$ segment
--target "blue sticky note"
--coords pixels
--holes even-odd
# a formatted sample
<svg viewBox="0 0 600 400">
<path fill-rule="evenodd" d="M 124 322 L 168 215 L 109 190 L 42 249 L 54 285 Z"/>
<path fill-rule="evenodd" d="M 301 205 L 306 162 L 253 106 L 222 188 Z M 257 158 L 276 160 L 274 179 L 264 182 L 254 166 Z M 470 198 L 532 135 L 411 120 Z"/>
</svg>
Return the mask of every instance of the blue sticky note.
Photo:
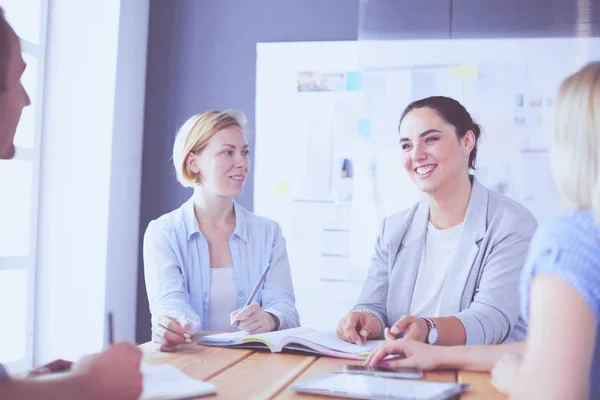
<svg viewBox="0 0 600 400">
<path fill-rule="evenodd" d="M 358 91 L 362 90 L 363 83 L 362 80 L 362 72 L 358 72 L 354 71 L 355 72 L 347 72 L 346 75 L 346 90 L 349 91 Z"/>
<path fill-rule="evenodd" d="M 371 134 L 372 128 L 371 119 L 369 118 L 359 118 L 357 121 L 357 134 L 359 137 L 366 138 L 371 138 L 372 132 Z"/>
</svg>

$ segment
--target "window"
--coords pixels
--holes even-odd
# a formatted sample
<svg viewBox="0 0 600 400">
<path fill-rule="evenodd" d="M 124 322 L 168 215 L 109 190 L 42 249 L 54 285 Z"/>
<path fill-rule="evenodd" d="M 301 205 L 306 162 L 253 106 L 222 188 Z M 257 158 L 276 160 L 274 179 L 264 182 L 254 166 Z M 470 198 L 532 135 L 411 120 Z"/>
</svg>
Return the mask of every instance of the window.
<svg viewBox="0 0 600 400">
<path fill-rule="evenodd" d="M 27 65 L 22 81 L 31 98 L 32 104 L 24 110 L 15 136 L 16 154 L 13 160 L 0 162 L 0 187 L 2 188 L 0 198 L 0 313 L 3 322 L 0 329 L 0 362 L 6 365 L 13 372 L 22 371 L 31 367 L 33 350 L 33 329 L 36 250 L 37 212 L 39 179 L 40 139 L 42 116 L 43 84 L 46 41 L 46 28 L 48 0 L 0 0 L 0 4 L 4 9 L 6 18 L 21 39 L 23 57 Z"/>
</svg>

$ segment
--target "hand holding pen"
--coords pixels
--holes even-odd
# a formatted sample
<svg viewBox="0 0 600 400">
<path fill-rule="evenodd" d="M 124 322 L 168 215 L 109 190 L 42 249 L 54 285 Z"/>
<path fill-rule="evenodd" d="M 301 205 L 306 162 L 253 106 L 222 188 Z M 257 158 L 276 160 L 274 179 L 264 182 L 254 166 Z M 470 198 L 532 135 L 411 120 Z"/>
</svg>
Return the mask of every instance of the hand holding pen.
<svg viewBox="0 0 600 400">
<path fill-rule="evenodd" d="M 252 301 L 265 279 L 267 274 L 271 268 L 271 264 L 268 263 L 254 287 L 243 308 L 235 311 L 230 314 L 231 326 L 236 326 L 241 330 L 243 330 L 251 334 L 269 332 L 277 329 L 279 324 L 278 318 L 262 309 L 259 303 Z"/>
<path fill-rule="evenodd" d="M 181 315 L 176 315 L 177 312 L 160 314 L 155 320 L 153 318 L 152 335 L 153 342 L 160 344 L 159 351 L 172 351 L 176 350 L 178 345 L 191 343 L 191 338 L 192 334 L 190 322 Z"/>
<path fill-rule="evenodd" d="M 55 379 L 63 380 L 62 388 L 68 388 L 73 398 L 90 399 L 135 399 L 141 395 L 143 388 L 143 379 L 140 367 L 142 356 L 141 350 L 134 345 L 126 342 L 114 344 L 113 323 L 113 315 L 109 312 L 108 319 L 108 329 L 107 336 L 108 348 L 100 353 L 86 356 L 75 363 L 63 360 L 58 360 L 33 370 L 27 377 L 32 378 L 38 378 L 45 375 L 56 373 Z"/>
</svg>

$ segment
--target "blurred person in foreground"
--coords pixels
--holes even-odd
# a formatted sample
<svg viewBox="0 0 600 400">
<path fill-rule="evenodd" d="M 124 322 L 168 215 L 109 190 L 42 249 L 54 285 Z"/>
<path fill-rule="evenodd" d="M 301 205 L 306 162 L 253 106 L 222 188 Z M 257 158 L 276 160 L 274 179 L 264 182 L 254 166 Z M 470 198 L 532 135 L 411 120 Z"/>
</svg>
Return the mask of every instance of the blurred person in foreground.
<svg viewBox="0 0 600 400">
<path fill-rule="evenodd" d="M 75 363 L 63 360 L 58 360 L 31 371 L 26 378 L 14 379 L 9 377 L 4 367 L 0 364 L 0 398 L 4 400 L 55 399 L 67 400 L 74 399 L 137 399 L 142 391 L 142 376 L 140 371 L 141 351 L 130 343 L 120 343 L 101 353 L 87 356 Z M 21 82 L 21 77 L 26 67 L 22 56 L 19 38 L 4 17 L 4 11 L 0 7 L 0 163 L 13 158 L 15 153 L 13 141 L 18 123 L 23 109 L 30 104 L 30 99 Z M 57 372 L 63 372 L 53 376 Z"/>
</svg>

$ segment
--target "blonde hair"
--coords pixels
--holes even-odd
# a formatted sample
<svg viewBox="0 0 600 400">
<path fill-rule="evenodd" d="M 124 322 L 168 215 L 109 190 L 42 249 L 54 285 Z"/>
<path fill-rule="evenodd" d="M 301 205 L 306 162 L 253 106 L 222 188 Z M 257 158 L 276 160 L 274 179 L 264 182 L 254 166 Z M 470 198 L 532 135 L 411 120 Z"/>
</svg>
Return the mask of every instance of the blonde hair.
<svg viewBox="0 0 600 400">
<path fill-rule="evenodd" d="M 177 179 L 182 186 L 187 187 L 192 187 L 196 185 L 196 175 L 189 171 L 187 164 L 187 158 L 190 153 L 199 153 L 205 148 L 211 138 L 216 135 L 219 131 L 231 126 L 237 126 L 243 131 L 247 122 L 246 116 L 239 110 L 230 109 L 223 111 L 211 111 L 197 114 L 189 118 L 181 127 L 178 131 L 174 144 L 173 151 L 173 162 L 176 172 Z"/>
<path fill-rule="evenodd" d="M 563 81 L 558 93 L 556 108 L 556 126 L 551 149 L 551 166 L 555 181 L 562 196 L 568 207 L 572 209 L 591 209 L 597 221 L 600 221 L 600 61 L 589 64 Z"/>
</svg>

